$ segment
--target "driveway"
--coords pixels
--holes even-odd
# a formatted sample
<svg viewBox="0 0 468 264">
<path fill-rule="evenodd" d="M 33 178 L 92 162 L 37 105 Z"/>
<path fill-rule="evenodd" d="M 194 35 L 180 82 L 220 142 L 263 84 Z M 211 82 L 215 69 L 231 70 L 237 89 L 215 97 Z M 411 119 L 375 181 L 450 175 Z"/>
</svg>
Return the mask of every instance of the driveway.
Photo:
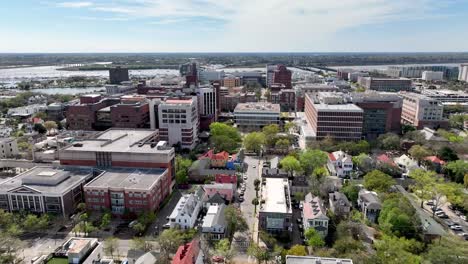
<svg viewBox="0 0 468 264">
<path fill-rule="evenodd" d="M 170 199 L 163 208 L 162 208 L 157 212 L 157 216 L 156 219 L 147 230 L 145 235 L 148 236 L 158 236 L 161 231 L 162 233 L 162 226 L 168 222 L 166 219 L 172 212 L 182 195 L 180 191 L 177 189 L 175 189 L 172 194 L 171 198 Z"/>
</svg>

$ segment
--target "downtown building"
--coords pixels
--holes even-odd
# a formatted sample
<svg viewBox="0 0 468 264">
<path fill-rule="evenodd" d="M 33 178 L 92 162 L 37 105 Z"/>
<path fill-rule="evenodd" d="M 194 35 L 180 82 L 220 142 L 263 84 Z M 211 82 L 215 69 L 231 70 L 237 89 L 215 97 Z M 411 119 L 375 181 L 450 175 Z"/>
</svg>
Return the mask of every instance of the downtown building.
<svg viewBox="0 0 468 264">
<path fill-rule="evenodd" d="M 123 68 L 119 66 L 114 68 L 109 69 L 109 76 L 110 84 L 116 85 L 120 85 L 123 82 L 129 81 L 129 71 L 127 68 Z"/>
<path fill-rule="evenodd" d="M 169 99 L 162 102 L 158 105 L 158 115 L 160 139 L 166 141 L 171 145 L 180 144 L 181 148 L 186 149 L 193 149 L 198 141 L 199 123 L 198 102 L 196 97 L 179 97 L 181 98 Z"/>
<path fill-rule="evenodd" d="M 234 116 L 236 125 L 241 129 L 260 129 L 265 126 L 272 124 L 280 124 L 280 105 L 268 103 L 259 102 L 257 103 L 238 103 L 234 111 Z"/>
<path fill-rule="evenodd" d="M 319 93 L 319 97 L 315 99 L 309 94 L 306 94 L 305 98 L 305 118 L 307 122 L 306 126 L 310 126 L 310 135 L 308 135 L 309 139 L 322 140 L 328 137 L 330 137 L 336 140 L 360 140 L 362 136 L 363 120 L 364 110 L 354 104 L 344 103 L 342 95 L 331 93 Z"/>
<path fill-rule="evenodd" d="M 292 72 L 285 67 L 287 66 L 281 65 L 277 65 L 275 69 L 272 72 L 272 81 L 269 85 L 268 87 L 271 87 L 271 85 L 276 84 L 283 84 L 285 87 L 285 89 L 292 89 Z M 268 75 L 267 73 L 267 77 L 268 79 Z"/>
<path fill-rule="evenodd" d="M 396 93 L 392 93 L 371 91 L 367 91 L 364 93 L 351 93 L 348 100 L 353 103 L 364 111 L 363 116 L 363 127 L 362 132 L 363 136 L 369 139 L 375 139 L 380 135 L 389 132 L 400 133 L 401 129 L 401 122 L 402 106 L 403 98 Z"/>
<path fill-rule="evenodd" d="M 458 79 L 460 81 L 468 82 L 468 64 L 461 64 L 460 67 Z"/>
<path fill-rule="evenodd" d="M 70 105 L 67 110 L 66 114 L 67 124 L 67 128 L 70 130 L 103 130 L 108 128 L 111 126 L 110 121 L 110 106 L 120 103 L 120 99 L 111 98 L 107 99 L 102 98 L 100 94 L 89 94 L 80 96 L 80 103 L 75 105 Z M 104 114 L 98 114 L 99 110 L 103 110 Z M 104 122 L 99 122 L 102 120 Z M 101 117 L 101 120 L 98 118 Z"/>
<path fill-rule="evenodd" d="M 419 129 L 426 127 L 438 129 L 439 128 L 446 128 L 448 125 L 448 121 L 443 118 L 443 104 L 436 99 L 421 94 L 411 93 L 402 93 L 403 100 L 401 122 L 403 124 L 411 125 Z"/>
<path fill-rule="evenodd" d="M 385 78 L 365 77 L 358 77 L 358 83 L 362 86 L 368 90 L 372 90 L 388 92 L 411 91 L 412 82 L 410 79 L 404 78 L 400 78 L 396 79 L 392 78 Z"/>
<path fill-rule="evenodd" d="M 415 65 L 411 66 L 390 66 L 385 70 L 385 74 L 391 77 L 396 78 L 421 78 L 424 71 L 442 72 L 443 79 L 450 80 L 456 80 L 459 73 L 459 69 L 458 67 L 438 65 Z"/>
</svg>

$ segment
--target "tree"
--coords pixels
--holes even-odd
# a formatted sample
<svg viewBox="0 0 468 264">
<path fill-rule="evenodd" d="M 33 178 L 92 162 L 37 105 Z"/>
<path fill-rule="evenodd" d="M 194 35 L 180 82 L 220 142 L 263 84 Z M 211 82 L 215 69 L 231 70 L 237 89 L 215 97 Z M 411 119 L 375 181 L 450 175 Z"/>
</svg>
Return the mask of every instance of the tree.
<svg viewBox="0 0 468 264">
<path fill-rule="evenodd" d="M 111 219 L 111 215 L 110 213 L 106 213 L 102 216 L 100 226 L 101 229 L 106 229 L 110 225 Z"/>
<path fill-rule="evenodd" d="M 442 239 L 435 241 L 428 246 L 428 250 L 426 252 L 423 256 L 427 263 L 436 264 L 444 264 L 448 263 L 459 264 L 464 264 L 468 258 L 468 243 L 457 238 L 453 236 L 443 236 Z"/>
<path fill-rule="evenodd" d="M 458 156 L 454 150 L 449 147 L 445 146 L 438 151 L 438 156 L 443 160 L 448 162 L 457 160 L 459 159 Z"/>
<path fill-rule="evenodd" d="M 358 199 L 358 195 L 360 188 L 354 183 L 350 183 L 348 180 L 344 185 L 341 191 L 343 192 L 350 202 L 351 201 L 355 205 Z"/>
<path fill-rule="evenodd" d="M 46 121 L 44 124 L 44 126 L 47 130 L 49 135 L 51 131 L 53 128 L 54 130 L 58 128 L 56 127 L 58 127 L 56 122 L 54 121 Z"/>
<path fill-rule="evenodd" d="M 434 186 L 436 182 L 435 173 L 431 171 L 425 171 L 421 169 L 417 169 L 410 172 L 409 177 L 413 179 L 414 183 L 411 187 L 414 193 L 421 199 L 420 206 L 422 209 L 424 200 L 427 200 L 432 198 Z"/>
<path fill-rule="evenodd" d="M 417 229 L 421 224 L 414 208 L 410 203 L 403 195 L 399 194 L 392 194 L 384 200 L 382 207 L 379 217 L 379 226 L 385 233 L 389 235 L 404 236 L 408 238 L 415 238 L 418 234 Z"/>
<path fill-rule="evenodd" d="M 252 242 L 247 250 L 247 254 L 250 256 L 254 257 L 257 261 L 258 264 L 262 263 L 262 261 L 266 261 L 265 262 L 271 259 L 272 257 L 268 250 L 259 246 L 255 243 Z"/>
<path fill-rule="evenodd" d="M 399 238 L 392 236 L 388 236 L 384 235 L 382 240 L 376 241 L 375 246 L 377 252 L 376 257 L 377 263 L 388 264 L 399 264 L 403 263 L 408 264 L 417 264 L 421 263 L 421 257 L 417 255 L 422 251 L 423 245 L 419 242 L 413 239 L 408 240 L 403 237 Z"/>
<path fill-rule="evenodd" d="M 34 118 L 39 118 L 43 120 L 45 120 L 47 117 L 47 113 L 43 112 L 37 112 L 34 116 Z"/>
<path fill-rule="evenodd" d="M 288 174 L 292 176 L 293 174 L 293 172 L 297 172 L 301 170 L 301 166 L 299 161 L 294 157 L 290 155 L 281 160 L 280 163 L 282 167 Z"/>
<path fill-rule="evenodd" d="M 163 259 L 167 260 L 171 254 L 175 253 L 180 245 L 184 242 L 181 233 L 181 231 L 177 229 L 166 229 L 161 233 L 157 239 L 157 241 L 159 245 L 161 254 L 163 258 Z"/>
<path fill-rule="evenodd" d="M 85 203 L 79 203 L 76 208 L 78 208 L 76 209 L 80 212 L 84 212 L 86 209 L 87 208 Z"/>
<path fill-rule="evenodd" d="M 177 155 L 176 158 L 175 162 L 176 172 L 176 180 L 177 184 L 187 184 L 188 180 L 188 172 L 192 164 L 192 160 L 181 157 L 183 156 Z"/>
<path fill-rule="evenodd" d="M 47 214 L 42 215 L 41 217 L 37 217 L 37 216 L 32 214 L 28 214 L 25 218 L 22 223 L 22 225 L 25 231 L 32 232 L 41 230 L 46 229 L 49 223 L 49 218 Z"/>
<path fill-rule="evenodd" d="M 256 210 L 258 205 L 259 205 L 259 202 L 258 198 L 253 198 L 252 201 L 252 205 L 254 205 L 254 214 L 256 214 Z"/>
<path fill-rule="evenodd" d="M 146 226 L 143 224 L 139 222 L 138 222 L 132 226 L 132 229 L 139 235 L 140 235 L 146 230 Z"/>
<path fill-rule="evenodd" d="M 284 138 L 285 139 L 278 139 L 275 144 L 275 147 L 276 149 L 285 150 L 287 151 L 289 149 L 290 143 L 288 139 Z"/>
<path fill-rule="evenodd" d="M 118 240 L 114 237 L 109 237 L 105 239 L 104 244 L 104 250 L 106 254 L 110 254 L 112 259 L 114 258 L 114 254 L 117 250 L 118 252 Z"/>
<path fill-rule="evenodd" d="M 19 239 L 14 236 L 11 235 L 6 232 L 0 232 L 0 263 L 23 263 L 23 261 L 20 257 L 20 253 L 19 251 L 24 247 L 23 243 Z"/>
<path fill-rule="evenodd" d="M 263 127 L 262 131 L 265 136 L 265 138 L 267 146 L 272 147 L 274 147 L 276 140 L 277 134 L 278 134 L 280 130 L 278 125 L 276 124 L 273 124 Z"/>
<path fill-rule="evenodd" d="M 398 150 L 400 147 L 400 137 L 397 135 L 393 133 L 387 133 L 379 136 L 377 140 L 379 147 L 385 150 Z"/>
<path fill-rule="evenodd" d="M 431 154 L 430 150 L 423 146 L 417 145 L 413 145 L 408 151 L 410 155 L 420 163 L 426 157 L 430 155 L 432 155 Z"/>
<path fill-rule="evenodd" d="M 288 250 L 287 251 L 287 255 L 300 256 L 307 256 L 307 251 L 305 246 L 301 245 L 294 245 Z"/>
<path fill-rule="evenodd" d="M 363 251 L 366 249 L 362 242 L 358 240 L 356 240 L 351 237 L 346 237 L 338 239 L 334 242 L 333 248 L 339 255 L 356 254 L 356 252 Z"/>
<path fill-rule="evenodd" d="M 364 173 L 366 173 L 370 171 L 376 166 L 373 165 L 375 165 L 372 159 L 367 154 L 363 153 L 362 153 L 357 156 L 352 157 L 352 160 L 353 162 L 358 168 L 360 170 Z"/>
<path fill-rule="evenodd" d="M 396 183 L 394 179 L 390 176 L 382 172 L 377 170 L 373 170 L 365 175 L 364 178 L 364 186 L 366 189 L 381 192 L 387 192 L 390 187 Z"/>
<path fill-rule="evenodd" d="M 468 120 L 468 115 L 466 114 L 454 114 L 449 116 L 449 122 L 451 127 L 454 128 L 459 129 L 463 129 L 464 122 Z"/>
<path fill-rule="evenodd" d="M 284 124 L 284 130 L 286 133 L 290 133 L 291 128 L 292 129 L 295 129 L 296 128 L 296 124 L 293 122 L 288 122 Z"/>
<path fill-rule="evenodd" d="M 35 125 L 34 123 L 33 130 L 39 133 L 40 134 L 44 134 L 48 131 L 47 130 L 42 124 L 36 123 Z"/>
<path fill-rule="evenodd" d="M 467 172 L 464 176 L 464 188 L 467 189 L 468 189 L 468 174 Z"/>
<path fill-rule="evenodd" d="M 416 130 L 412 131 L 410 131 L 404 134 L 404 139 L 413 141 L 416 143 L 414 144 L 423 145 L 427 142 L 426 141 L 425 136 L 420 131 Z"/>
<path fill-rule="evenodd" d="M 468 174 L 468 162 L 466 162 L 462 160 L 455 160 L 457 161 L 452 161 L 447 163 L 444 167 L 445 171 L 446 171 L 448 176 L 454 181 L 458 183 L 463 183 L 465 175 Z"/>
<path fill-rule="evenodd" d="M 228 230 L 230 231 L 229 237 L 232 238 L 234 233 L 239 231 L 240 232 L 246 231 L 248 228 L 247 224 L 242 214 L 239 209 L 232 205 L 228 205 L 225 210 L 225 218 Z"/>
<path fill-rule="evenodd" d="M 305 233 L 304 235 L 305 235 L 307 245 L 313 248 L 323 247 L 325 244 L 324 240 L 323 239 L 319 233 L 313 228 L 308 228 Z"/>
<path fill-rule="evenodd" d="M 295 192 L 294 195 L 294 199 L 297 201 L 303 201 L 305 198 L 305 194 L 302 192 Z"/>
<path fill-rule="evenodd" d="M 265 93 L 264 94 L 265 98 L 268 100 L 270 100 L 271 94 L 271 93 L 270 89 L 266 89 Z"/>
<path fill-rule="evenodd" d="M 210 129 L 211 137 L 210 136 L 211 145 L 218 151 L 226 151 L 230 153 L 235 152 L 239 148 L 242 139 L 239 131 L 235 128 L 226 124 L 215 122 L 210 125 Z"/>
<path fill-rule="evenodd" d="M 300 152 L 299 159 L 300 164 L 302 168 L 302 169 L 307 176 L 311 174 L 315 168 L 323 166 L 327 163 L 328 159 L 328 154 L 323 151 L 317 149 L 311 150 L 312 149 L 307 149 L 307 150 L 301 153 Z"/>
<path fill-rule="evenodd" d="M 215 250 L 216 254 L 221 256 L 224 257 L 224 258 L 227 264 L 232 258 L 233 258 L 235 253 L 234 250 L 231 249 L 231 247 L 229 239 L 225 238 L 220 240 L 215 244 Z"/>
<path fill-rule="evenodd" d="M 245 148 L 249 151 L 253 151 L 254 152 L 259 153 L 265 143 L 265 136 L 263 133 L 257 132 L 253 132 L 248 134 L 247 134 L 244 139 L 244 144 Z"/>
<path fill-rule="evenodd" d="M 153 244 L 151 243 L 149 238 L 135 237 L 134 237 L 131 242 L 132 248 L 136 250 L 142 250 L 140 251 L 148 252 L 152 250 L 153 248 Z"/>
</svg>

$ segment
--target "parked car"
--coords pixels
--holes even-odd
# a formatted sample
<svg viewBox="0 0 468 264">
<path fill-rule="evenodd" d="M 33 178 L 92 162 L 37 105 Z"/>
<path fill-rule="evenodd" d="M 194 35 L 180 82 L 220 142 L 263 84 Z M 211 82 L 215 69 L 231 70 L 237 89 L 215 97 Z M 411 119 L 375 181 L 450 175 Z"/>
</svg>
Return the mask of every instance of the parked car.
<svg viewBox="0 0 468 264">
<path fill-rule="evenodd" d="M 243 178 L 244 181 L 248 179 L 249 178 L 245 175 Z"/>
<path fill-rule="evenodd" d="M 243 197 L 239 197 L 238 201 L 242 203 L 244 200 L 244 198 Z"/>
<path fill-rule="evenodd" d="M 426 202 L 426 205 L 431 206 L 435 205 L 434 204 L 434 201 L 430 200 Z"/>
<path fill-rule="evenodd" d="M 453 225 L 449 227 L 451 228 L 450 229 L 454 230 L 455 231 L 462 231 L 462 227 L 459 225 Z"/>
<path fill-rule="evenodd" d="M 446 214 L 442 212 L 443 213 L 436 213 L 436 216 L 442 219 L 448 219 L 449 218 Z"/>
<path fill-rule="evenodd" d="M 252 168 L 256 168 L 256 165 L 253 165 Z"/>
</svg>

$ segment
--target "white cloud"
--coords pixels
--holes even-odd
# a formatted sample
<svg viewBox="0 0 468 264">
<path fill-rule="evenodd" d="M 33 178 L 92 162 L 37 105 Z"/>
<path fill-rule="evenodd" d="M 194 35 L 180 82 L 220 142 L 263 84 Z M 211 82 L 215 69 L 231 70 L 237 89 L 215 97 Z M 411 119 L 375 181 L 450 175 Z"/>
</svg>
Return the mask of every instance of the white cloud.
<svg viewBox="0 0 468 264">
<path fill-rule="evenodd" d="M 70 8 L 82 8 L 94 6 L 92 2 L 87 2 L 79 1 L 77 2 L 65 2 L 57 3 L 58 8 L 59 7 Z"/>
<path fill-rule="evenodd" d="M 153 21 L 148 24 L 157 25 L 163 25 L 174 24 L 184 22 L 186 22 L 190 20 L 187 18 L 176 18 L 172 19 L 161 19 L 157 21 Z"/>
</svg>

